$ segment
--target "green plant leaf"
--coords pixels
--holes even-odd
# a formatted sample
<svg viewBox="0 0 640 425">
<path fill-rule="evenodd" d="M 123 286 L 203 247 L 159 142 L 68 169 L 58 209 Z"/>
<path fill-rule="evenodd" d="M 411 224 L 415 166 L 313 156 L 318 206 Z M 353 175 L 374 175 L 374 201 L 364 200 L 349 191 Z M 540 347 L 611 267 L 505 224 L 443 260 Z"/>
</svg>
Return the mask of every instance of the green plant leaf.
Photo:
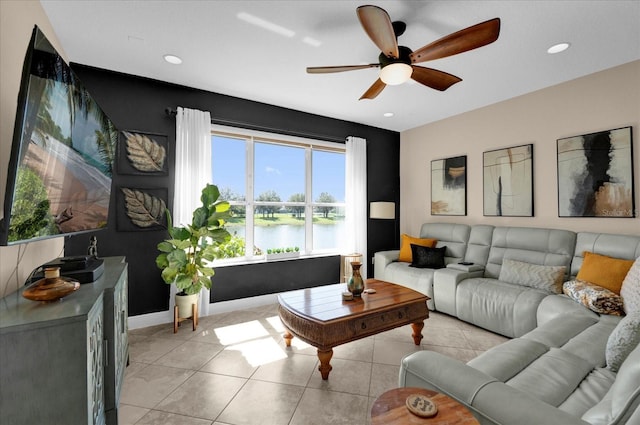
<svg viewBox="0 0 640 425">
<path fill-rule="evenodd" d="M 167 241 L 163 241 L 159 243 L 158 242 L 157 249 L 160 251 L 166 253 L 171 252 L 174 248 L 173 249 L 173 244 Z"/>
</svg>

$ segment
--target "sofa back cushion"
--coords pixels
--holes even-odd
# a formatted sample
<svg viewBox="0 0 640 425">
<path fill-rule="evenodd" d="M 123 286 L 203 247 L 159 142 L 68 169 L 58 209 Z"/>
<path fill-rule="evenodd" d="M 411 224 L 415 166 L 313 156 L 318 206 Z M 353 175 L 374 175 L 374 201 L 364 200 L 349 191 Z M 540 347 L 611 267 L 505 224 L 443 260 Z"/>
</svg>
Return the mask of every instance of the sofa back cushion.
<svg viewBox="0 0 640 425">
<path fill-rule="evenodd" d="M 484 266 L 486 265 L 489 257 L 489 253 L 493 236 L 494 226 L 488 225 L 474 225 L 471 229 L 469 237 L 469 240 L 464 258 L 466 262 L 470 262 Z"/>
<path fill-rule="evenodd" d="M 461 261 L 465 254 L 471 228 L 467 225 L 463 224 L 443 223 L 424 223 L 421 228 L 420 234 L 420 238 L 428 238 L 437 239 L 437 243 L 436 247 L 439 248 L 446 246 L 445 255 L 445 263 Z"/>
<path fill-rule="evenodd" d="M 485 277 L 499 278 L 503 260 L 509 259 L 547 266 L 565 266 L 569 270 L 571 259 L 574 253 L 576 234 L 570 231 L 554 229 L 515 227 L 496 227 L 493 232 L 492 242 L 485 270 Z"/>
<path fill-rule="evenodd" d="M 616 258 L 630 260 L 634 260 L 640 256 L 640 236 L 621 235 L 601 233 L 580 232 L 577 234 L 575 248 L 571 264 L 571 276 L 576 277 L 580 269 L 584 259 L 584 252 L 590 252 Z"/>
</svg>

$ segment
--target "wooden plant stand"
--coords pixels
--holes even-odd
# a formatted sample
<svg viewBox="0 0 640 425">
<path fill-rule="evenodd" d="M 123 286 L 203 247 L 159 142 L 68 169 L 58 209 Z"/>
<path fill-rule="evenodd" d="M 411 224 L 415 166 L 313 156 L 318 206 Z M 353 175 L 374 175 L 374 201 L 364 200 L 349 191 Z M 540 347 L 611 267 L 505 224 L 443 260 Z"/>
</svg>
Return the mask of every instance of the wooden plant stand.
<svg viewBox="0 0 640 425">
<path fill-rule="evenodd" d="M 179 318 L 179 310 L 177 305 L 174 306 L 174 319 L 173 323 L 174 329 L 174 333 L 177 333 L 178 328 L 183 321 L 190 320 L 192 321 L 192 330 L 195 331 L 197 327 L 198 323 L 198 311 L 197 304 L 193 303 L 192 306 L 192 313 L 191 317 Z"/>
</svg>

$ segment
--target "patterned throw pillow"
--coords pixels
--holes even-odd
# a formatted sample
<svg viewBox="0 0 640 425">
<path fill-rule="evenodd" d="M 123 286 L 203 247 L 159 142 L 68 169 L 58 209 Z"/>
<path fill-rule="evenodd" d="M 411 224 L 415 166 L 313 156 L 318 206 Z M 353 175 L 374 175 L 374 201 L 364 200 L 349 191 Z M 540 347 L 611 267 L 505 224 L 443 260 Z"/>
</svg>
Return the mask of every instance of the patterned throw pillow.
<svg viewBox="0 0 640 425">
<path fill-rule="evenodd" d="M 504 259 L 502 265 L 499 280 L 548 292 L 558 294 L 562 293 L 562 284 L 566 268 L 565 266 L 547 266 L 534 264 L 508 259 Z"/>
<path fill-rule="evenodd" d="M 623 299 L 623 307 L 626 314 L 631 314 L 635 312 L 640 312 L 640 257 L 635 260 L 635 261 L 623 281 L 620 293 Z"/>
<path fill-rule="evenodd" d="M 578 280 L 567 281 L 563 285 L 563 292 L 571 298 L 593 311 L 600 314 L 622 315 L 623 307 L 623 301 L 622 297 L 607 289 L 590 283 Z"/>
<path fill-rule="evenodd" d="M 438 248 L 425 247 L 420 245 L 411 244 L 412 254 L 413 260 L 409 267 L 438 269 L 446 267 L 445 266 L 444 256 L 445 257 L 446 246 Z"/>
<path fill-rule="evenodd" d="M 605 353 L 607 367 L 616 373 L 624 361 L 640 342 L 640 312 L 636 312 L 623 318 L 609 336 Z"/>
</svg>

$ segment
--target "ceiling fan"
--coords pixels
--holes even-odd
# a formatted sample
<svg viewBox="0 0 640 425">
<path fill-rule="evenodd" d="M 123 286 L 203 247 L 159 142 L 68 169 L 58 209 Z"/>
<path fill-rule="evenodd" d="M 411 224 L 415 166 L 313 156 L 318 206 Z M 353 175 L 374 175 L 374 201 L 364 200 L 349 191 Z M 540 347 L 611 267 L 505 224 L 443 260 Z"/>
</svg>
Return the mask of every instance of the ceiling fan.
<svg viewBox="0 0 640 425">
<path fill-rule="evenodd" d="M 370 68 L 381 68 L 379 77 L 359 99 L 374 99 L 388 85 L 395 85 L 404 83 L 410 78 L 424 85 L 442 92 L 463 79 L 440 70 L 414 65 L 418 63 L 454 55 L 478 48 L 489 44 L 497 40 L 500 30 L 500 19 L 496 18 L 480 23 L 453 33 L 413 51 L 407 47 L 398 45 L 397 38 L 406 31 L 406 23 L 399 21 L 392 22 L 387 12 L 382 8 L 371 5 L 365 5 L 357 8 L 357 14 L 361 24 L 368 36 L 381 51 L 378 63 L 358 65 L 314 67 L 307 67 L 307 73 L 313 74 L 341 72 Z"/>
</svg>

